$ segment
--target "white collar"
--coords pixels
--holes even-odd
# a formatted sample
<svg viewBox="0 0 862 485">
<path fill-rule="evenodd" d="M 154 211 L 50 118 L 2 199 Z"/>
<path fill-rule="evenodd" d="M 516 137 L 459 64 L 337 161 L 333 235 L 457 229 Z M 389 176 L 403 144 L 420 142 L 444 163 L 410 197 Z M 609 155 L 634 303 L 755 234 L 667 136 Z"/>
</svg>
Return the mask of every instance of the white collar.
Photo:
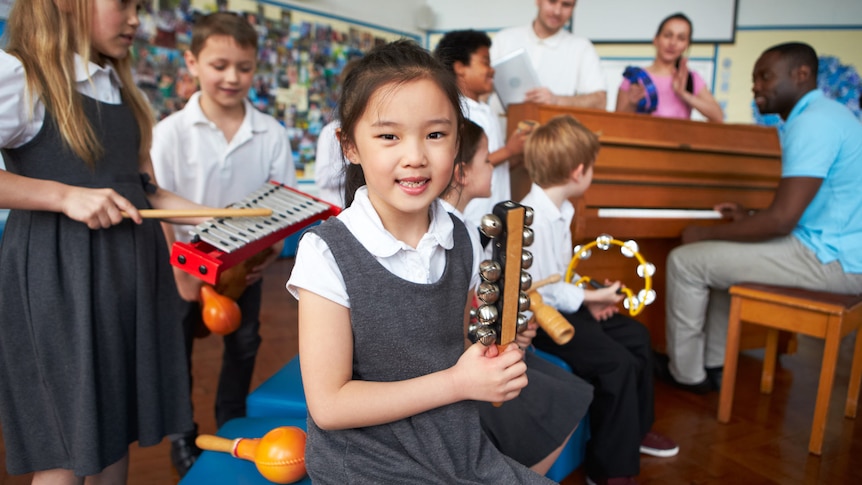
<svg viewBox="0 0 862 485">
<path fill-rule="evenodd" d="M 364 227 L 364 230 L 353 231 L 359 241 L 370 253 L 379 258 L 387 258 L 402 250 L 415 250 L 411 246 L 397 239 L 385 229 L 376 211 L 368 198 L 367 187 L 360 187 L 355 193 L 353 203 L 343 212 L 350 213 L 351 226 L 358 228 Z M 439 199 L 435 199 L 430 209 L 430 224 L 427 232 L 423 237 L 416 249 L 425 244 L 436 244 L 447 250 L 454 246 L 454 225 L 446 210 Z"/>
<path fill-rule="evenodd" d="M 260 114 L 247 98 L 243 100 L 245 112 L 241 127 L 249 126 L 252 133 L 259 133 L 267 131 L 267 126 L 259 115 Z M 210 125 L 213 123 L 202 110 L 200 105 L 201 91 L 196 91 L 189 99 L 186 105 L 187 113 L 192 124 L 203 124 Z"/>
<path fill-rule="evenodd" d="M 110 79 L 112 83 L 118 87 L 122 87 L 122 83 L 112 64 L 107 62 L 104 67 L 90 61 L 85 64 L 83 59 L 77 52 L 74 56 L 75 70 L 75 82 L 80 83 L 86 82 L 91 78 L 104 74 Z"/>
</svg>

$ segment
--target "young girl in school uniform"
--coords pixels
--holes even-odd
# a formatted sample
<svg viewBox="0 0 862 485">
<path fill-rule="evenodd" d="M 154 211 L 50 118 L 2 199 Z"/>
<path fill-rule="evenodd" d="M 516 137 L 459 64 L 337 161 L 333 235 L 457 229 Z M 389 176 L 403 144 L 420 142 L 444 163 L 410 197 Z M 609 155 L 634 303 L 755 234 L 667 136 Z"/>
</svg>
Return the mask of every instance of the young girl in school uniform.
<svg viewBox="0 0 862 485">
<path fill-rule="evenodd" d="M 370 483 L 551 483 L 499 452 L 482 431 L 475 401 L 509 401 L 527 384 L 522 350 L 512 344 L 500 353 L 479 343 L 465 349 L 464 336 L 468 289 L 478 261 L 464 224 L 447 213 L 437 198 L 450 183 L 463 119 L 454 78 L 426 51 L 411 41 L 399 41 L 376 48 L 356 64 L 345 80 L 340 106 L 341 139 L 349 164 L 346 182 L 346 210 L 307 233 L 301 240 L 288 288 L 299 300 L 299 352 L 309 412 L 306 465 L 315 484 Z"/>
<path fill-rule="evenodd" d="M 125 483 L 127 474 L 129 444 L 137 440 L 141 446 L 157 445 L 165 435 L 191 430 L 192 422 L 181 327 L 174 325 L 178 299 L 168 259 L 167 248 L 158 220 L 142 219 L 139 208 L 184 209 L 200 207 L 154 186 L 149 153 L 153 113 L 132 81 L 128 52 L 138 24 L 136 0 L 29 0 L 15 2 L 7 23 L 8 45 L 0 54 L 0 141 L 7 169 L 0 172 L 0 207 L 11 209 L 0 248 L 0 360 L 0 407 L 7 468 L 12 475 L 33 472 L 33 484 L 78 484 L 95 479 L 99 483 Z"/>
</svg>

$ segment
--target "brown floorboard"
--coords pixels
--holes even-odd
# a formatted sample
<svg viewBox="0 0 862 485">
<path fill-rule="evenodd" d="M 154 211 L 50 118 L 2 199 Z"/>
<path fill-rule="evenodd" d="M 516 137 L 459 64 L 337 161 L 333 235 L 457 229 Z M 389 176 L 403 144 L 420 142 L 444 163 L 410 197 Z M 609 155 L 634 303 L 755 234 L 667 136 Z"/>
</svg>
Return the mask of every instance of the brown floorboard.
<svg viewBox="0 0 862 485">
<path fill-rule="evenodd" d="M 678 456 L 666 459 L 643 457 L 639 482 L 643 484 L 681 484 L 704 485 L 733 484 L 767 485 L 780 484 L 862 484 L 862 419 L 852 420 L 843 417 L 853 340 L 846 337 L 842 345 L 822 456 L 810 455 L 807 450 L 823 345 L 816 339 L 800 337 L 798 353 L 781 357 L 772 396 L 759 394 L 759 378 L 763 352 L 749 350 L 740 357 L 738 383 L 731 422 L 725 425 L 717 422 L 718 393 L 699 396 L 680 391 L 661 383 L 656 384 L 656 429 L 680 442 L 681 451 Z M 283 288 L 292 267 L 292 259 L 281 259 L 267 271 L 261 331 L 263 338 L 253 382 L 257 386 L 276 371 L 297 353 L 296 301 Z M 194 352 L 194 381 L 193 398 L 197 422 L 202 433 L 214 433 L 213 401 L 221 355 L 221 342 L 218 336 L 196 340 Z M 133 444 L 130 452 L 130 485 L 176 484 L 178 480 L 168 458 L 169 445 L 166 440 L 159 445 L 142 449 Z M 11 476 L 5 473 L 5 450 L 0 433 L 0 485 L 21 485 L 30 483 L 30 476 Z M 563 485 L 580 485 L 585 482 L 581 469 L 563 481 Z"/>
</svg>

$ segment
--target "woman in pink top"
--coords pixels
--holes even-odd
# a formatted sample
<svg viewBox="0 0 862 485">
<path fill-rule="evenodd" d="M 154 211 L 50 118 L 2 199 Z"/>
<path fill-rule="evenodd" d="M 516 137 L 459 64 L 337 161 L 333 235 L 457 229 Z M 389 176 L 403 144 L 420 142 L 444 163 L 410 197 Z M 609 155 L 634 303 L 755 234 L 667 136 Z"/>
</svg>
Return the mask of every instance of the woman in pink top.
<svg viewBox="0 0 862 485">
<path fill-rule="evenodd" d="M 689 119 L 693 107 L 710 121 L 723 122 L 723 112 L 702 79 L 696 72 L 687 70 L 687 58 L 681 57 L 690 45 L 693 29 L 690 19 L 682 13 L 676 13 L 664 19 L 660 24 L 653 41 L 656 48 L 656 57 L 651 65 L 645 70 L 655 89 L 658 101 L 652 114 L 654 116 Z M 638 103 L 649 94 L 643 82 L 632 83 L 629 79 L 624 79 L 618 91 L 616 112 L 637 112 Z"/>
</svg>

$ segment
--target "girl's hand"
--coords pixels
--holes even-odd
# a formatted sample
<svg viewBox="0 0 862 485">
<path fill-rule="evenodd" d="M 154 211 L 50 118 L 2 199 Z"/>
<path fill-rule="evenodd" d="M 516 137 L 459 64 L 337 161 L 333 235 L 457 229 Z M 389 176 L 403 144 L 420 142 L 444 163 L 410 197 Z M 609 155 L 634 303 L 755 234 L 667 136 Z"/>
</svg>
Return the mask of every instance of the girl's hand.
<svg viewBox="0 0 862 485">
<path fill-rule="evenodd" d="M 626 95 L 626 100 L 629 106 L 635 108 L 638 104 L 646 95 L 646 90 L 640 82 L 630 84 L 628 91 L 625 91 Z"/>
<path fill-rule="evenodd" d="M 689 71 L 687 67 L 687 59 L 683 56 L 680 60 L 672 81 L 672 87 L 674 91 L 678 96 L 683 97 L 687 94 L 686 87 L 688 79 Z"/>
<path fill-rule="evenodd" d="M 526 366 L 523 360 L 523 351 L 516 345 L 508 345 L 501 353 L 495 344 L 487 347 L 480 343 L 476 343 L 467 348 L 453 368 L 457 380 L 456 384 L 463 393 L 463 399 L 493 402 L 503 402 L 517 397 L 522 389 L 527 385 Z"/>
<path fill-rule="evenodd" d="M 69 186 L 61 203 L 61 211 L 71 219 L 85 223 L 91 230 L 107 228 L 120 223 L 124 218 L 122 214 L 124 210 L 135 223 L 140 224 L 142 219 L 138 210 L 132 203 L 112 189 L 97 189 Z"/>
</svg>

